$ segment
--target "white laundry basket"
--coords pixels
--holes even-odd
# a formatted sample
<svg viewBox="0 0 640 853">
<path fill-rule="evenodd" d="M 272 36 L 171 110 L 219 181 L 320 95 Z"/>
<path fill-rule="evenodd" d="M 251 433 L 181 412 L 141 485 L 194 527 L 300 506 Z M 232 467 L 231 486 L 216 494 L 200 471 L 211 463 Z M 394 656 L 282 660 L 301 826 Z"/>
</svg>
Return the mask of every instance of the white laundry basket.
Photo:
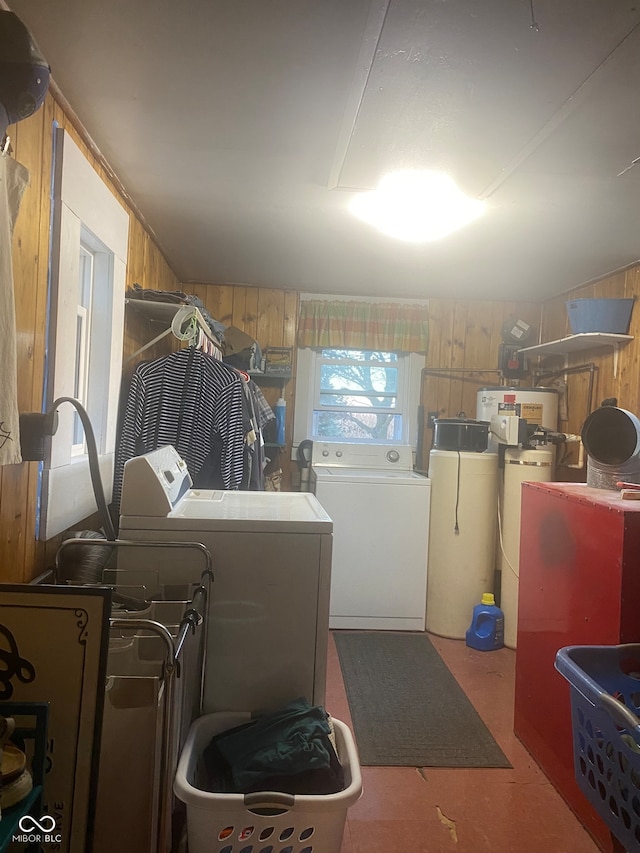
<svg viewBox="0 0 640 853">
<path fill-rule="evenodd" d="M 344 770 L 345 788 L 338 793 L 321 795 L 293 795 L 275 792 L 242 794 L 211 793 L 195 787 L 203 752 L 213 736 L 251 719 L 250 713 L 229 712 L 210 714 L 197 719 L 192 725 L 182 752 L 174 782 L 174 794 L 187 806 L 187 832 L 189 853 L 340 853 L 348 808 L 358 800 L 362 792 L 362 781 L 356 746 L 349 728 L 342 722 L 333 718 L 338 756 Z"/>
</svg>

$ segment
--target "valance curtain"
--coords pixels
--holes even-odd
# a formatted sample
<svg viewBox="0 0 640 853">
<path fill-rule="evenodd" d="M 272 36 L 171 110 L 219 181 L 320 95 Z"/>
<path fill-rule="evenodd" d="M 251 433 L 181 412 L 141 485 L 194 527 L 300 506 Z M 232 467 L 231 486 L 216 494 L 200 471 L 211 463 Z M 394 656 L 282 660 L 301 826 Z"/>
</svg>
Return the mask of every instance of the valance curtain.
<svg viewBox="0 0 640 853">
<path fill-rule="evenodd" d="M 426 353 L 428 341 L 428 309 L 426 305 L 393 303 L 372 303 L 357 301 L 334 301 L 310 300 L 301 302 L 298 329 L 298 346 L 303 347 L 320 347 L 364 349 L 384 351 Z"/>
</svg>

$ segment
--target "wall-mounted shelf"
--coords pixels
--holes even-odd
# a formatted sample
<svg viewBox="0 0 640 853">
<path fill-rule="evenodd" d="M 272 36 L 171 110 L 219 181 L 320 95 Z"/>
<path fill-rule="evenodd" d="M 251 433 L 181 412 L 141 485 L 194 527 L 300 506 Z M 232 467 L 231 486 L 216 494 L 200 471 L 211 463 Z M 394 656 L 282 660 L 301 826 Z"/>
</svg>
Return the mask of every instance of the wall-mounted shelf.
<svg viewBox="0 0 640 853">
<path fill-rule="evenodd" d="M 614 359 L 614 378 L 617 374 L 618 353 L 620 346 L 624 345 L 633 340 L 633 336 L 618 334 L 596 332 L 592 333 L 582 333 L 571 335 L 561 339 L 523 348 L 518 351 L 528 357 L 535 356 L 565 355 L 565 359 L 571 353 L 605 347 L 612 347 Z"/>
<path fill-rule="evenodd" d="M 256 370 L 250 370 L 248 372 L 252 379 L 259 384 L 272 385 L 283 385 L 289 381 L 292 377 L 291 373 L 283 374 L 271 374 Z"/>
</svg>

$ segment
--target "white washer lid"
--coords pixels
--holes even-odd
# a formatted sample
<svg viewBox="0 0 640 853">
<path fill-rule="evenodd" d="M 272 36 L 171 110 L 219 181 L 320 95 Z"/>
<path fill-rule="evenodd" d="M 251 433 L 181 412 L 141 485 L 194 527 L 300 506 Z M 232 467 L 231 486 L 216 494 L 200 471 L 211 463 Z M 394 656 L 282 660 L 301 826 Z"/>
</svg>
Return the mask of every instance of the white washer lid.
<svg viewBox="0 0 640 853">
<path fill-rule="evenodd" d="M 317 481 L 329 483 L 361 483 L 428 486 L 431 482 L 427 477 L 414 471 L 398 470 L 369 469 L 326 467 L 317 466 L 314 470 Z"/>
<path fill-rule="evenodd" d="M 292 532 L 311 533 L 332 533 L 334 523 L 313 494 L 305 492 L 266 492 L 189 490 L 170 513 L 163 516 L 121 516 L 120 529 L 125 539 L 125 530 L 194 531 Z"/>
</svg>

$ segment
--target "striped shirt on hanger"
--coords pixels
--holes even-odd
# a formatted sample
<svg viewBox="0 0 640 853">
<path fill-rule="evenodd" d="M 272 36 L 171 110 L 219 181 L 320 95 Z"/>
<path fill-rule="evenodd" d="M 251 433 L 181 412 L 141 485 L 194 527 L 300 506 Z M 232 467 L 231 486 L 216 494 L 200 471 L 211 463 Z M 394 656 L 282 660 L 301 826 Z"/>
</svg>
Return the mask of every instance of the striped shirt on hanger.
<svg viewBox="0 0 640 853">
<path fill-rule="evenodd" d="M 167 445 L 173 445 L 185 461 L 192 479 L 199 487 L 237 489 L 241 484 L 243 473 L 244 428 L 243 419 L 244 394 L 241 380 L 236 371 L 200 350 L 190 347 L 155 360 L 139 364 L 132 376 L 115 460 L 113 503 L 117 509 L 120 503 L 123 469 L 128 459 Z"/>
</svg>

